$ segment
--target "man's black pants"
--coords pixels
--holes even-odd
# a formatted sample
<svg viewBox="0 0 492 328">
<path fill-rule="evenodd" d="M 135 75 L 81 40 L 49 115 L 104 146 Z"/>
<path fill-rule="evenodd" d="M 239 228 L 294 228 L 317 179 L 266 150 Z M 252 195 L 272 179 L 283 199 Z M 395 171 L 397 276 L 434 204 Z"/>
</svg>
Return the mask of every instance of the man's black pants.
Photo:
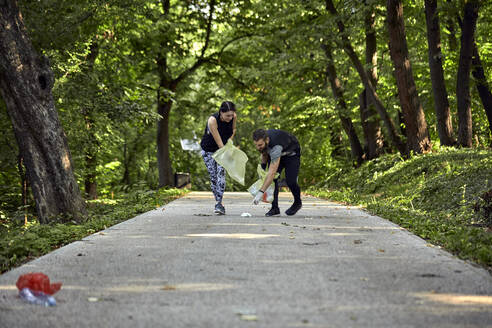
<svg viewBox="0 0 492 328">
<path fill-rule="evenodd" d="M 301 203 L 300 192 L 300 188 L 298 184 L 298 178 L 300 166 L 300 155 L 296 155 L 292 156 L 281 156 L 279 166 L 277 171 L 280 175 L 283 169 L 285 171 L 285 175 L 287 184 L 294 198 L 294 203 Z M 278 178 L 274 180 L 275 185 L 274 198 L 272 204 L 272 208 L 278 208 L 278 202 L 279 188 L 278 184 L 280 180 Z M 263 169 L 266 169 L 266 164 L 262 164 Z"/>
</svg>

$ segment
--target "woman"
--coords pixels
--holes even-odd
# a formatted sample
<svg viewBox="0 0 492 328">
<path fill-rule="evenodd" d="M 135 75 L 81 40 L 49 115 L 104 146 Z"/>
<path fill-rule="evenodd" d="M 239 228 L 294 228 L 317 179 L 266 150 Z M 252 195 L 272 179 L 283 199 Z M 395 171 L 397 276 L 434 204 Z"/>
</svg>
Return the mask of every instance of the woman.
<svg viewBox="0 0 492 328">
<path fill-rule="evenodd" d="M 208 118 L 206 128 L 200 144 L 202 149 L 201 153 L 210 176 L 211 188 L 215 198 L 216 203 L 214 211 L 215 214 L 224 215 L 225 211 L 222 201 L 226 183 L 225 176 L 225 169 L 217 163 L 212 157 L 213 153 L 224 146 L 228 140 L 233 138 L 236 132 L 236 122 L 237 120 L 235 104 L 229 101 L 226 101 L 221 104 L 219 111 Z"/>
</svg>

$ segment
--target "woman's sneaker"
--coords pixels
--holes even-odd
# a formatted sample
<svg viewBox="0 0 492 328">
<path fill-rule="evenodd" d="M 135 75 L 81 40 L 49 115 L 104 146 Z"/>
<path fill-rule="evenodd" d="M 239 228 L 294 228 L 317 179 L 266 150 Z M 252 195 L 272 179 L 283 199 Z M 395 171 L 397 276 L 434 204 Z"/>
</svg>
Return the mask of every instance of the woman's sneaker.
<svg viewBox="0 0 492 328">
<path fill-rule="evenodd" d="M 218 202 L 215 206 L 214 213 L 218 215 L 225 215 L 225 209 L 223 205 L 219 203 Z"/>
</svg>

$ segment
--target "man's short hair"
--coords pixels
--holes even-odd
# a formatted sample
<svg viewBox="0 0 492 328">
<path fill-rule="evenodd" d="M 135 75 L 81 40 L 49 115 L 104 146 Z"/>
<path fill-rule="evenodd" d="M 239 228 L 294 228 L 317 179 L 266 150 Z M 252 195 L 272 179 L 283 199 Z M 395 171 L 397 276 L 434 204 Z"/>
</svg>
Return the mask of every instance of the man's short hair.
<svg viewBox="0 0 492 328">
<path fill-rule="evenodd" d="M 261 139 L 266 140 L 266 139 L 268 136 L 266 130 L 262 129 L 258 129 L 254 131 L 252 136 L 254 141 L 257 141 Z"/>
</svg>

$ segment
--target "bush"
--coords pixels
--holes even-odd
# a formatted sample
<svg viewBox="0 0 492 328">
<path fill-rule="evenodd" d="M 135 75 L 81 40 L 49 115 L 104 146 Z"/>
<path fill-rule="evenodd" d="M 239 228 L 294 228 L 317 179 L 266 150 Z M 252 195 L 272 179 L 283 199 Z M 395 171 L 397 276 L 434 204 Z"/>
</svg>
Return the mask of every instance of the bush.
<svg viewBox="0 0 492 328">
<path fill-rule="evenodd" d="M 464 259 L 470 259 L 488 268 L 492 267 L 492 234 L 484 226 L 490 227 L 492 199 L 492 151 L 486 150 L 444 148 L 437 152 L 413 157 L 405 161 L 397 155 L 386 155 L 366 163 L 357 169 L 341 169 L 315 188 L 308 190 L 313 195 L 353 204 L 362 205 L 370 212 L 390 220 L 408 229 L 423 238 L 446 249 Z"/>
</svg>

